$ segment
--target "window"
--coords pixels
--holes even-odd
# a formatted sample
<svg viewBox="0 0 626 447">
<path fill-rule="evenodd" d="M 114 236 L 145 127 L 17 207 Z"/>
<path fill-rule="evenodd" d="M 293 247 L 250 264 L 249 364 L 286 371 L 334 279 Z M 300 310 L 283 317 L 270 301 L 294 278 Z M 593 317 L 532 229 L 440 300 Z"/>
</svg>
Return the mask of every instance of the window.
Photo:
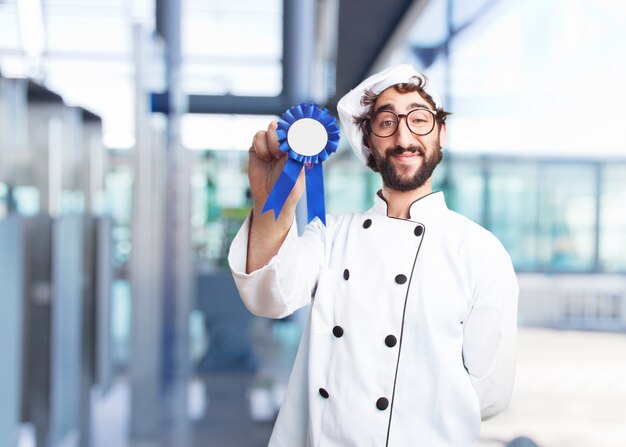
<svg viewBox="0 0 626 447">
<path fill-rule="evenodd" d="M 601 269 L 608 272 L 626 272 L 626 164 L 621 165 L 608 165 L 604 167 L 601 186 L 600 211 L 599 255 Z"/>
</svg>

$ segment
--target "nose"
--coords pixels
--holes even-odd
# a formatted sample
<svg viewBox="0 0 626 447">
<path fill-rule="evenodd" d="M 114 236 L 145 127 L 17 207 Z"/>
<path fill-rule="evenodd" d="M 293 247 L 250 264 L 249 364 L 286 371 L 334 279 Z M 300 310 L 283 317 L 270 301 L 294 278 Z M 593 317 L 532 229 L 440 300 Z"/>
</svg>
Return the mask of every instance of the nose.
<svg viewBox="0 0 626 447">
<path fill-rule="evenodd" d="M 407 148 L 414 145 L 416 137 L 409 129 L 406 120 L 409 119 L 405 116 L 400 116 L 399 119 L 398 128 L 394 136 L 396 145 L 405 148 Z M 406 122 L 402 123 L 403 118 Z"/>
</svg>

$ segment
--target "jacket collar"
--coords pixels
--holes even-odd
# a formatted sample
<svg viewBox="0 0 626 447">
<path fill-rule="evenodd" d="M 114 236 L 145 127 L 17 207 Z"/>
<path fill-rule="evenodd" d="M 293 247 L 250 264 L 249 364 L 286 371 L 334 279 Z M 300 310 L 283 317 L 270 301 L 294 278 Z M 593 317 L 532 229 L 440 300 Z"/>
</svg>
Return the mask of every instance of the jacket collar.
<svg viewBox="0 0 626 447">
<path fill-rule="evenodd" d="M 426 223 L 434 218 L 440 212 L 448 209 L 446 204 L 444 195 L 442 191 L 436 191 L 438 192 L 433 192 L 415 201 L 411 204 L 409 213 L 411 221 Z M 382 191 L 379 189 L 374 198 L 374 205 L 370 211 L 387 216 L 387 203 L 382 196 Z"/>
</svg>

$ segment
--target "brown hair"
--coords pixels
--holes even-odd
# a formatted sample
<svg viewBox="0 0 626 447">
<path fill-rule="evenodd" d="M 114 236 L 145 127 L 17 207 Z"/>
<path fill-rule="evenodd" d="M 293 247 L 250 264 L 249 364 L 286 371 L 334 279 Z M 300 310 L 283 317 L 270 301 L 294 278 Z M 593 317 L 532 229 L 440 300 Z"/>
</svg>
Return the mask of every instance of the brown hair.
<svg viewBox="0 0 626 447">
<path fill-rule="evenodd" d="M 417 92 L 436 112 L 435 119 L 439 129 L 445 123 L 447 116 L 452 113 L 445 111 L 442 107 L 437 108 L 433 99 L 424 89 L 428 81 L 427 76 L 421 75 L 424 77 L 413 76 L 409 82 L 396 84 L 387 88 L 392 88 L 399 93 L 406 93 Z M 368 143 L 371 132 L 369 125 L 369 120 L 372 116 L 374 111 L 373 109 L 377 99 L 382 92 L 376 94 L 370 90 L 366 90 L 361 99 L 361 105 L 367 107 L 366 111 L 359 115 L 353 117 L 354 123 L 361 129 L 363 136 L 362 144 L 369 147 Z M 377 171 L 373 157 L 370 153 L 366 165 L 375 171 Z"/>
</svg>

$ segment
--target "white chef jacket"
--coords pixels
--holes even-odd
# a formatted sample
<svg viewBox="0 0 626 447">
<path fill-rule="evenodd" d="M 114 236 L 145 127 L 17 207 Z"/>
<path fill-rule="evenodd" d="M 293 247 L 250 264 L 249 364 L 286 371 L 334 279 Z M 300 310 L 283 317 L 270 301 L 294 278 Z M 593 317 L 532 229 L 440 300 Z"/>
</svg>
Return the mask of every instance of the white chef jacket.
<svg viewBox="0 0 626 447">
<path fill-rule="evenodd" d="M 266 266 L 249 274 L 245 274 L 249 226 L 247 219 L 231 245 L 229 263 L 242 298 L 249 311 L 262 317 L 281 318 L 312 302 L 309 320 L 298 351 L 286 393 L 269 445 L 273 447 L 346 447 L 473 446 L 478 440 L 481 420 L 492 416 L 508 407 L 514 379 L 518 285 L 510 258 L 500 243 L 489 231 L 447 208 L 442 192 L 433 193 L 415 201 L 410 208 L 410 219 L 388 218 L 386 202 L 377 194 L 373 208 L 366 212 L 327 218 L 327 227 L 315 219 L 298 238 L 294 225 L 276 256 Z"/>
</svg>

